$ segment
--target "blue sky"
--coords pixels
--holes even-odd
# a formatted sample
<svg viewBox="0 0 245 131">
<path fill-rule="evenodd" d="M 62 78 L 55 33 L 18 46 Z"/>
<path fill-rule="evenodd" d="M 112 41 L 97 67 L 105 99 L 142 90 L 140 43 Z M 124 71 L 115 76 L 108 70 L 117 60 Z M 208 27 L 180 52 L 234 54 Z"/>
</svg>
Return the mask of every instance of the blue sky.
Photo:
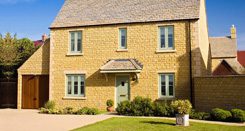
<svg viewBox="0 0 245 131">
<path fill-rule="evenodd" d="M 0 20 L 0 33 L 5 34 L 6 32 L 17 33 L 18 37 L 22 38 L 23 37 L 27 37 L 33 40 L 40 39 L 43 33 L 49 34 L 49 27 L 63 4 L 64 0 L 0 0 L 0 13 L 1 11 Z M 233 23 L 237 27 L 238 39 L 238 46 L 239 50 L 245 50 L 245 0 L 207 0 L 207 8 L 209 31 L 209 36 L 225 36 L 230 34 L 230 28 Z"/>
</svg>

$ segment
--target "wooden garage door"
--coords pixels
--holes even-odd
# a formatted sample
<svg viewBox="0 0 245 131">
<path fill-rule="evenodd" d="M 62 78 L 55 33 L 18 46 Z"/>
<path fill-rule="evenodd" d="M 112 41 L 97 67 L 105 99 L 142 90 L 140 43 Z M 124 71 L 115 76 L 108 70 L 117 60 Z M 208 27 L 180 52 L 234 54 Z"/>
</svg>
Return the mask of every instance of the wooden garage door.
<svg viewBox="0 0 245 131">
<path fill-rule="evenodd" d="M 47 75 L 43 75 L 35 76 L 30 75 L 26 76 L 23 76 L 22 79 L 22 108 L 25 109 L 37 109 L 44 106 L 44 103 L 48 101 L 49 97 L 49 76 Z"/>
</svg>

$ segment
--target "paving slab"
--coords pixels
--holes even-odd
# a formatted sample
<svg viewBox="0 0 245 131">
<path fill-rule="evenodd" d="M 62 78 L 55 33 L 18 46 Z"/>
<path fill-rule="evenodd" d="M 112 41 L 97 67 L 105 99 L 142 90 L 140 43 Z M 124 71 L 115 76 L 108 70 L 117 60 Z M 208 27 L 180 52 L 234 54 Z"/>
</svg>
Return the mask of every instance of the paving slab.
<svg viewBox="0 0 245 131">
<path fill-rule="evenodd" d="M 95 116 L 87 115 L 56 115 L 40 114 L 39 115 L 38 110 L 23 110 L 5 109 L 1 109 L 0 112 L 0 131 L 68 131 L 74 129 L 91 124 L 108 119 L 114 116 L 111 115 L 93 115 Z"/>
</svg>

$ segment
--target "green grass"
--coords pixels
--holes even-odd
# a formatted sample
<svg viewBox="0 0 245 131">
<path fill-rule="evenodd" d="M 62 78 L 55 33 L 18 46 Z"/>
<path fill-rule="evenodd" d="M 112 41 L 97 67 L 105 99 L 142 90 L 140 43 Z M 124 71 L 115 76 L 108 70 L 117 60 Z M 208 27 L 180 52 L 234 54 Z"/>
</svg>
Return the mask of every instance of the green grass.
<svg viewBox="0 0 245 131">
<path fill-rule="evenodd" d="M 226 126 L 222 125 L 218 125 L 201 123 L 197 123 L 191 122 L 191 126 L 187 127 L 185 127 L 175 126 L 175 121 L 160 119 L 140 118 L 112 118 L 107 120 L 100 122 L 80 128 L 73 130 L 76 131 L 160 131 L 164 130 L 171 131 L 245 131 L 245 127 Z"/>
</svg>

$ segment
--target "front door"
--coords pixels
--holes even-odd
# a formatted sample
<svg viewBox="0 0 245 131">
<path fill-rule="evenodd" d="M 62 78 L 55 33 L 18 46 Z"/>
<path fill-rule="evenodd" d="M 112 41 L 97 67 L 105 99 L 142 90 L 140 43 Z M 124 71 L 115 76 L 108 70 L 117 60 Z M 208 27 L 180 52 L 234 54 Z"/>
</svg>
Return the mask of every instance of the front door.
<svg viewBox="0 0 245 131">
<path fill-rule="evenodd" d="M 123 101 L 131 99 L 130 98 L 130 94 L 129 96 L 130 92 L 129 94 L 130 90 L 130 85 L 129 76 L 116 76 L 116 103 L 118 104 Z"/>
</svg>

